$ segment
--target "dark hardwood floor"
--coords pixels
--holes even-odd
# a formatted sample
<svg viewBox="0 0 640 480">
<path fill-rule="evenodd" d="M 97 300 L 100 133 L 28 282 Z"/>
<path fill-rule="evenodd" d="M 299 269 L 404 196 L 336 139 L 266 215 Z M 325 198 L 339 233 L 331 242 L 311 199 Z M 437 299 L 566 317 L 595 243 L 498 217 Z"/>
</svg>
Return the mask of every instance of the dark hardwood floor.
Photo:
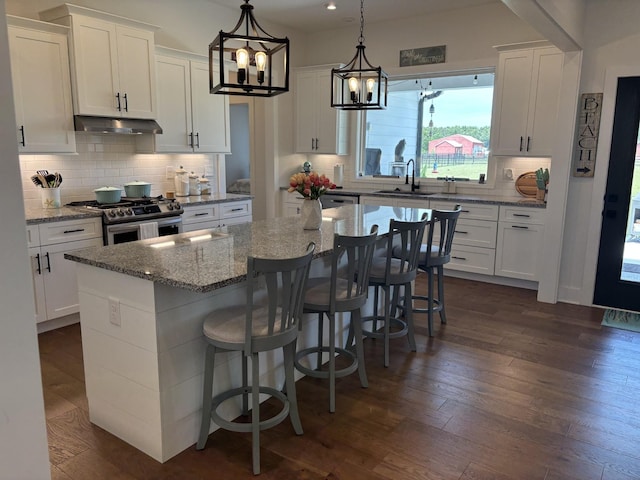
<svg viewBox="0 0 640 480">
<path fill-rule="evenodd" d="M 328 391 L 323 380 L 304 378 L 296 384 L 305 435 L 296 437 L 288 421 L 262 433 L 262 479 L 335 479 L 586 480 L 627 480 L 640 478 L 640 334 L 600 326 L 603 310 L 564 304 L 549 305 L 536 302 L 536 292 L 450 278 L 446 282 L 448 325 L 442 326 L 436 321 L 436 338 L 427 339 L 425 315 L 418 316 L 418 353 L 409 352 L 406 339 L 392 340 L 391 366 L 383 368 L 381 342 L 364 341 L 370 388 L 360 388 L 357 373 L 337 381 L 337 413 L 328 414 Z M 80 329 L 77 325 L 39 335 L 52 476 L 53 480 L 214 479 L 252 478 L 250 436 L 219 430 L 211 435 L 204 452 L 190 448 L 162 465 L 89 422 L 84 388 Z M 266 401 L 264 411 L 275 409 L 275 404 Z M 421 277 L 417 288 L 425 288 Z"/>
</svg>

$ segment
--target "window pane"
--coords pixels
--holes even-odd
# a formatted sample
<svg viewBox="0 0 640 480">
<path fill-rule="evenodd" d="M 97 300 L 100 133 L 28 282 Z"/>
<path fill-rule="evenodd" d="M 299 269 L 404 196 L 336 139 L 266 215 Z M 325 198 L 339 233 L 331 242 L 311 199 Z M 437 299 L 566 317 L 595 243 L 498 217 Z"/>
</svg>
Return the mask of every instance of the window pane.
<svg viewBox="0 0 640 480">
<path fill-rule="evenodd" d="M 490 131 L 494 73 L 468 74 L 433 78 L 413 78 L 389 81 L 388 105 L 386 110 L 366 112 L 365 131 L 365 154 L 361 164 L 362 175 L 404 175 L 406 163 L 411 159 L 416 159 L 416 172 L 420 172 L 420 177 L 435 178 L 448 176 L 477 180 L 482 172 L 486 176 Z"/>
</svg>

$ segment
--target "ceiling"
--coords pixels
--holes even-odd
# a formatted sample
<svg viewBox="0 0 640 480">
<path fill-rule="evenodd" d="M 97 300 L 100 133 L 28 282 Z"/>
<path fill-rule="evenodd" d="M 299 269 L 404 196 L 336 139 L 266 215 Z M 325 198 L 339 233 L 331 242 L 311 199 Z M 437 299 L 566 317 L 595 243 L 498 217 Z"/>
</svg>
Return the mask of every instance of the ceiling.
<svg viewBox="0 0 640 480">
<path fill-rule="evenodd" d="M 337 8 L 333 11 L 327 10 L 326 6 L 331 0 L 253 0 L 249 3 L 254 6 L 254 14 L 258 22 L 266 21 L 308 32 L 339 28 L 353 24 L 359 24 L 360 18 L 360 2 L 356 0 L 333 0 Z M 387 20 L 404 18 L 492 3 L 496 3 L 498 0 L 366 0 L 364 4 L 364 13 L 365 23 L 375 23 Z M 237 9 L 239 14 L 243 0 L 209 0 L 214 3 Z"/>
</svg>

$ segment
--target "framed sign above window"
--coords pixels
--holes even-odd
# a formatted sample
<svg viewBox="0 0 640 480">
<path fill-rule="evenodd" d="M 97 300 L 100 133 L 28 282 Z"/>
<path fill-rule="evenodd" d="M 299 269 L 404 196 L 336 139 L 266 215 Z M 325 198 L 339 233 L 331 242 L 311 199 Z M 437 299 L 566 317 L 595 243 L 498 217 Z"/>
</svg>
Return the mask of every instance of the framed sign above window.
<svg viewBox="0 0 640 480">
<path fill-rule="evenodd" d="M 418 65 L 427 65 L 432 64 L 445 63 L 446 59 L 446 48 L 445 44 L 440 46 L 436 46 L 402 50 L 400 52 L 400 57 L 399 66 L 404 67 Z"/>
</svg>

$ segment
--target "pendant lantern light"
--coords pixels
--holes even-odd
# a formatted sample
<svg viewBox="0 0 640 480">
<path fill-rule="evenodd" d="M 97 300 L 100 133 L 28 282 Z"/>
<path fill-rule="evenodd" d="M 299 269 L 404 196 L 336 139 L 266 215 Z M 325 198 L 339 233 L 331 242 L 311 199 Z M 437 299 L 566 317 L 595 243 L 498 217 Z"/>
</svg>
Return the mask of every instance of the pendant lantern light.
<svg viewBox="0 0 640 480">
<path fill-rule="evenodd" d="M 253 14 L 253 6 L 249 4 L 249 0 L 244 0 L 240 19 L 231 32 L 227 33 L 221 30 L 216 38 L 209 46 L 209 65 L 210 93 L 217 94 L 270 97 L 289 91 L 289 38 L 277 38 L 267 33 L 258 23 Z"/>
<path fill-rule="evenodd" d="M 387 85 L 388 77 L 381 67 L 373 67 L 369 62 L 365 54 L 365 49 L 363 32 L 364 28 L 364 0 L 361 0 L 360 34 L 355 56 L 345 66 L 332 69 L 332 79 L 331 106 L 338 109 L 349 110 L 379 110 L 387 107 Z"/>
</svg>

